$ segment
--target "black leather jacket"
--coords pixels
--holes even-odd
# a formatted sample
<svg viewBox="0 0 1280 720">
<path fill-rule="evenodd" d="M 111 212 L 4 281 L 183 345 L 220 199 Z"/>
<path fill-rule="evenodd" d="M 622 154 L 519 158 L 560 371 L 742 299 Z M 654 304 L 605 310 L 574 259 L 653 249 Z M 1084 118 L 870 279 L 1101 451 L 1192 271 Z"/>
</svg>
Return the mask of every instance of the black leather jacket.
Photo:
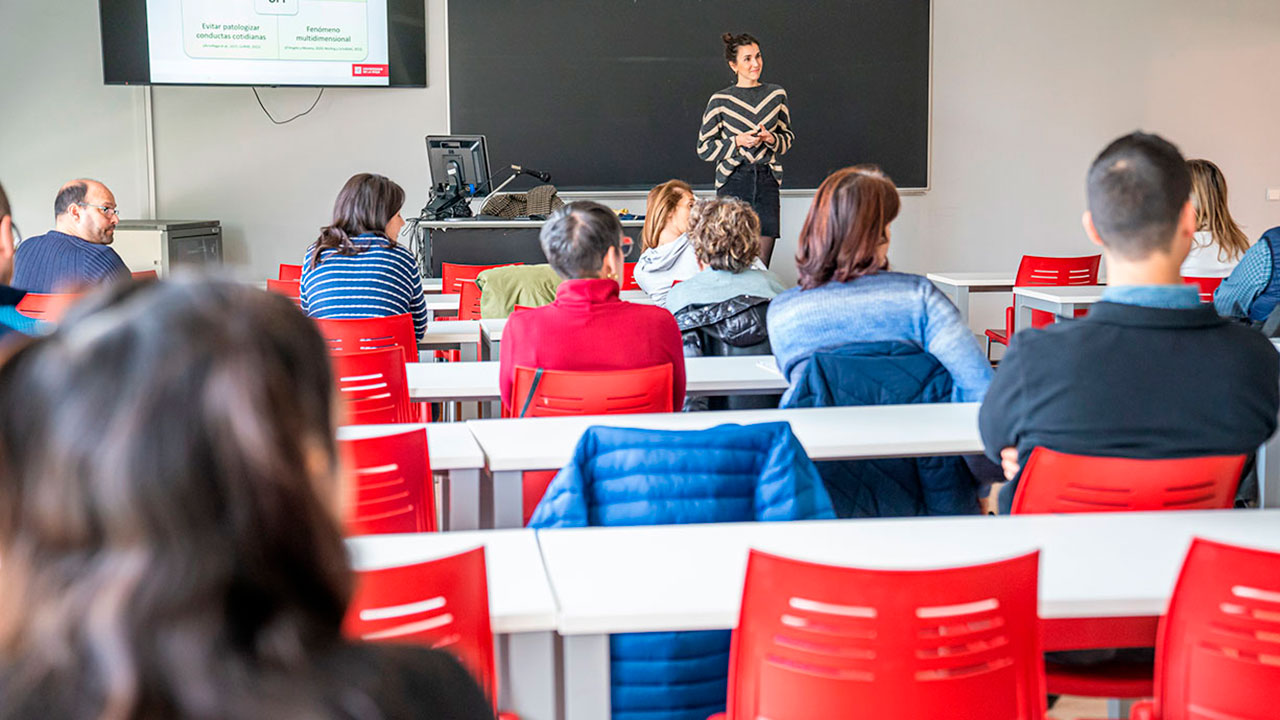
<svg viewBox="0 0 1280 720">
<path fill-rule="evenodd" d="M 681 332 L 685 357 L 744 355 L 772 355 L 767 328 L 768 298 L 740 295 L 722 302 L 687 306 L 674 314 Z M 687 398 L 684 410 L 776 408 L 781 395 L 723 396 Z"/>
</svg>

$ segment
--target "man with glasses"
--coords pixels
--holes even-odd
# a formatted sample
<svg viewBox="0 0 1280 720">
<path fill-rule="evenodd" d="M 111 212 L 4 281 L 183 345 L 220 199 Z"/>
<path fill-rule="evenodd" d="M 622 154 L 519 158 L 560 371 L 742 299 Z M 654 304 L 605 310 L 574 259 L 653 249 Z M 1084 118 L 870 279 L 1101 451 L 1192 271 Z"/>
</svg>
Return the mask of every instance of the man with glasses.
<svg viewBox="0 0 1280 720">
<path fill-rule="evenodd" d="M 110 246 L 119 217 L 114 196 L 106 186 L 94 180 L 79 179 L 68 182 L 61 188 L 55 200 L 55 229 L 43 235 L 29 238 L 18 246 L 14 260 L 15 268 L 13 285 L 30 292 L 43 293 L 79 291 L 89 286 L 129 277 L 129 271 L 119 256 Z"/>
</svg>

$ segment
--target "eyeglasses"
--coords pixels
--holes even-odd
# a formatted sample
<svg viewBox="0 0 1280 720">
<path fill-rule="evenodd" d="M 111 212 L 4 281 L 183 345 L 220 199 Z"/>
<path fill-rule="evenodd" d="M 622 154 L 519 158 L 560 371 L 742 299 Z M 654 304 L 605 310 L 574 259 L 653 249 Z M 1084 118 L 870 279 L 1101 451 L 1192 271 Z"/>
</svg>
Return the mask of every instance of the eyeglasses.
<svg viewBox="0 0 1280 720">
<path fill-rule="evenodd" d="M 118 216 L 120 215 L 118 208 L 99 205 L 95 205 L 83 202 L 77 203 L 77 205 L 85 207 L 90 207 L 98 209 L 107 217 Z"/>
</svg>

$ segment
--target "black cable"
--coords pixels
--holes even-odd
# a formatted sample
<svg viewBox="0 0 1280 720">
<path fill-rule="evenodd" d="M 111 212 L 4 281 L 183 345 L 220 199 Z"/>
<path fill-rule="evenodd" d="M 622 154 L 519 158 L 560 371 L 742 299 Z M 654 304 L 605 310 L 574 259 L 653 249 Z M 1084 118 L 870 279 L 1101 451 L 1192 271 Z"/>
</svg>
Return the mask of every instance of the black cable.
<svg viewBox="0 0 1280 720">
<path fill-rule="evenodd" d="M 310 107 L 306 110 L 285 120 L 278 120 L 272 116 L 263 103 L 255 86 L 252 89 L 259 105 L 263 111 L 272 122 L 277 125 L 287 124 L 309 113 L 315 108 L 323 94 L 325 88 L 320 88 L 319 92 Z"/>
</svg>

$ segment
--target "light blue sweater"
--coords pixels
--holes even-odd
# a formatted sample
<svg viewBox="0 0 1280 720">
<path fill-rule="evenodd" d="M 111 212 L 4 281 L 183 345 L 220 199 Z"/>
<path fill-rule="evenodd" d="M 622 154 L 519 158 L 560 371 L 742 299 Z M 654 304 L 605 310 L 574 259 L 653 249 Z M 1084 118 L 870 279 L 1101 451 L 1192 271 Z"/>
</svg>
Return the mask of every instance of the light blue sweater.
<svg viewBox="0 0 1280 720">
<path fill-rule="evenodd" d="M 811 355 L 824 349 L 855 342 L 898 341 L 916 345 L 935 357 L 951 374 L 954 383 L 952 400 L 958 402 L 982 401 L 992 376 L 992 370 L 968 327 L 961 322 L 958 311 L 948 298 L 923 276 L 894 272 L 880 272 L 843 283 L 831 282 L 811 290 L 792 288 L 773 299 L 768 310 L 768 326 L 773 352 L 789 381 L 797 378 Z"/>
</svg>

